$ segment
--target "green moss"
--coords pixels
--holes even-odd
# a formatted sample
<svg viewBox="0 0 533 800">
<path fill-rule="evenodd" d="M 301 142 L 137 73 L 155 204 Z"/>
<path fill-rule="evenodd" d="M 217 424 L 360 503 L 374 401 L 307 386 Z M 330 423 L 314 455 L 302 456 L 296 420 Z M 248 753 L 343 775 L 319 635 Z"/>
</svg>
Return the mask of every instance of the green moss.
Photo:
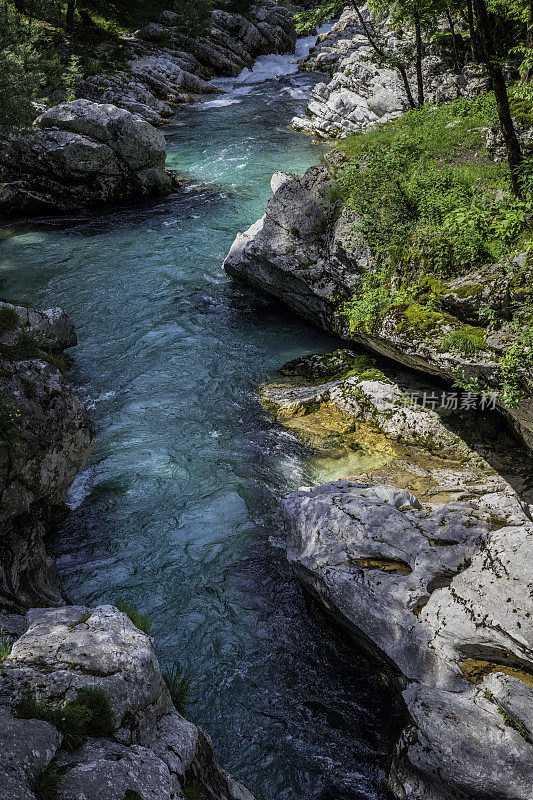
<svg viewBox="0 0 533 800">
<path fill-rule="evenodd" d="M 510 109 L 513 117 L 523 128 L 528 128 L 533 126 L 533 105 L 530 99 L 524 98 L 515 98 L 510 101 Z"/>
<path fill-rule="evenodd" d="M 484 694 L 485 698 L 495 705 L 498 713 L 503 719 L 506 726 L 510 727 L 519 733 L 526 742 L 531 743 L 531 739 L 526 729 L 518 722 L 503 708 L 499 705 L 493 695 L 489 690 L 485 689 Z"/>
<path fill-rule="evenodd" d="M 480 283 L 473 284 L 466 284 L 457 288 L 453 288 L 453 293 L 458 297 L 463 299 L 465 298 L 479 296 L 483 291 L 484 285 Z"/>
<path fill-rule="evenodd" d="M 398 307 L 396 310 L 397 330 L 401 333 L 407 333 L 411 331 L 415 333 L 419 336 L 423 336 L 439 332 L 445 325 L 457 321 L 449 315 L 436 311 L 431 310 L 426 306 L 416 303 L 412 303 L 406 307 Z"/>
</svg>

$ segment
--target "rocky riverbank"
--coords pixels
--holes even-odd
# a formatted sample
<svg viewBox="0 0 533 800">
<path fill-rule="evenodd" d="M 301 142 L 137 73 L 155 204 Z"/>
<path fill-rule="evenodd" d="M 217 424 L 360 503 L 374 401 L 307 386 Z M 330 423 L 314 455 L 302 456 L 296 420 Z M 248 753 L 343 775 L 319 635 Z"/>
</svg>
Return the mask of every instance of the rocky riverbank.
<svg viewBox="0 0 533 800">
<path fill-rule="evenodd" d="M 94 435 L 92 421 L 80 400 L 62 377 L 69 360 L 64 351 L 76 344 L 75 329 L 60 308 L 41 312 L 0 302 L 0 423 L 2 438 L 0 445 L 0 637 L 0 796 L 14 800 L 140 800 L 174 800 L 193 796 L 202 800 L 253 800 L 252 795 L 216 763 L 209 737 L 176 710 L 155 656 L 152 640 L 132 623 L 128 616 L 110 605 L 93 608 L 66 605 L 55 566 L 46 553 L 44 538 L 63 511 L 64 495 L 91 452 Z"/>
<path fill-rule="evenodd" d="M 354 132 L 367 130 L 377 123 L 384 123 L 400 116 L 409 108 L 405 88 L 398 71 L 381 63 L 369 42 L 356 11 L 347 7 L 329 32 L 320 38 L 308 56 L 299 63 L 302 70 L 321 71 L 331 76 L 329 82 L 319 82 L 312 90 L 305 117 L 293 117 L 292 127 L 323 139 L 342 138 Z M 426 44 L 422 65 L 426 101 L 437 103 L 449 102 L 459 97 L 472 97 L 487 91 L 489 83 L 485 68 L 477 64 L 465 63 L 460 69 L 456 68 L 453 50 L 437 40 Z M 414 46 L 414 38 L 407 30 L 400 34 L 385 23 L 378 25 L 380 46 L 386 52 L 400 55 Z M 407 70 L 407 77 L 411 86 L 416 85 L 416 77 L 412 68 Z M 464 63 L 464 43 L 458 38 L 460 56 Z"/>
<path fill-rule="evenodd" d="M 350 478 L 300 490 L 283 501 L 289 559 L 307 592 L 395 679 L 407 707 L 409 722 L 395 750 L 388 784 L 395 797 L 434 800 L 481 797 L 525 800 L 531 797 L 533 714 L 533 630 L 530 619 L 533 561 L 532 457 L 516 443 L 497 414 L 486 415 L 467 408 L 464 394 L 457 403 L 427 403 L 427 398 L 449 397 L 447 392 L 427 379 L 390 364 L 379 364 L 366 354 L 345 350 L 325 356 L 309 356 L 287 365 L 261 388 L 261 398 L 274 417 L 313 447 L 320 470 Z"/>
<path fill-rule="evenodd" d="M 499 263 L 489 261 L 473 270 L 433 272 L 421 251 L 401 260 L 389 281 L 376 275 L 374 251 L 365 236 L 358 204 L 340 201 L 339 182 L 352 180 L 348 169 L 364 171 L 368 162 L 351 156 L 350 146 L 336 149 L 302 176 L 275 173 L 265 215 L 236 239 L 224 264 L 227 273 L 275 297 L 315 326 L 390 359 L 379 362 L 357 349 L 304 358 L 288 364 L 260 388 L 261 401 L 277 420 L 310 446 L 317 472 L 331 482 L 298 491 L 284 501 L 288 556 L 305 590 L 395 680 L 408 712 L 408 723 L 394 753 L 388 784 L 395 798 L 419 800 L 530 799 L 533 782 L 533 629 L 531 625 L 533 551 L 531 371 L 526 349 L 520 358 L 520 307 L 527 304 L 530 263 L 519 253 Z M 301 66 L 331 72 L 332 80 L 314 87 L 306 118 L 292 121 L 296 127 L 322 137 L 340 138 L 401 116 L 407 107 L 398 75 L 376 64 L 355 13 L 348 10 Z M 483 72 L 468 66 L 451 80 L 442 59 L 427 46 L 424 70 L 427 95 L 440 102 L 485 91 Z M 444 119 L 443 131 L 462 124 L 460 119 Z M 387 47 L 402 47 L 390 32 Z M 484 163 L 497 156 L 489 146 Z"/>
<path fill-rule="evenodd" d="M 209 31 L 198 38 L 184 35 L 179 16 L 166 10 L 158 20 L 121 40 L 121 67 L 108 64 L 112 54 L 105 42 L 97 49 L 98 64 L 107 64 L 104 70 L 82 80 L 76 88 L 77 101 L 61 103 L 38 115 L 29 133 L 7 135 L 0 144 L 0 213 L 11 216 L 58 213 L 115 201 L 170 193 L 179 183 L 178 177 L 165 169 L 165 139 L 163 133 L 153 128 L 167 122 L 176 112 L 180 104 L 193 102 L 207 93 L 220 93 L 220 89 L 208 81 L 214 76 L 236 76 L 262 54 L 293 52 L 296 40 L 293 12 L 271 0 L 266 0 L 252 7 L 246 17 L 220 10 L 213 10 Z"/>
</svg>

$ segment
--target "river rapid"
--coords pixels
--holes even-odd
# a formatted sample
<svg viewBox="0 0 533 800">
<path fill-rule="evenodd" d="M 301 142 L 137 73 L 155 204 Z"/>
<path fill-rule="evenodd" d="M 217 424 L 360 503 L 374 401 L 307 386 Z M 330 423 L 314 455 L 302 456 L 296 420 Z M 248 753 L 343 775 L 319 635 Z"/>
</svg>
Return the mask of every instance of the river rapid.
<svg viewBox="0 0 533 800">
<path fill-rule="evenodd" d="M 268 419 L 256 399 L 255 386 L 263 376 L 294 357 L 337 348 L 339 343 L 306 326 L 277 303 L 230 282 L 220 268 L 235 235 L 261 216 L 270 193 L 269 178 L 276 169 L 300 172 L 319 160 L 322 151 L 307 138 L 290 130 L 290 118 L 304 111 L 306 97 L 318 76 L 297 72 L 296 58 L 304 55 L 315 39 L 300 39 L 296 56 L 265 56 L 238 78 L 217 81 L 227 93 L 180 112 L 168 128 L 168 166 L 188 176 L 186 188 L 166 200 L 14 226 L 1 245 L 2 296 L 13 302 L 44 308 L 61 305 L 76 323 L 79 341 L 70 377 L 95 417 L 98 433 L 93 457 L 72 487 L 68 500 L 73 511 L 50 544 L 71 601 L 95 604 L 130 596 L 150 618 L 161 665 L 177 660 L 188 668 L 194 683 L 188 715 L 211 735 L 219 762 L 249 785 L 261 800 L 383 800 L 386 759 L 398 727 L 393 694 L 360 655 L 307 616 L 302 594 L 286 563 L 278 500 L 287 491 L 319 480 L 304 447 Z"/>
</svg>

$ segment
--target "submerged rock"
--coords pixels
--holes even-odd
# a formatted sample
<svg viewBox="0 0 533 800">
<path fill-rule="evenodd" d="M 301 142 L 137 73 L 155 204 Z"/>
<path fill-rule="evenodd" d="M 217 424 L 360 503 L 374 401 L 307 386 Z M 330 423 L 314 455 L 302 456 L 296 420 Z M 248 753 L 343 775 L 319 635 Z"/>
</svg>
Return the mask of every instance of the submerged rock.
<svg viewBox="0 0 533 800">
<path fill-rule="evenodd" d="M 31 609 L 26 618 L 27 630 L 15 644 L 0 670 L 1 761 L 0 794 L 4 797 L 34 800 L 33 787 L 38 776 L 57 774 L 57 800 L 115 800 L 140 797 L 152 800 L 178 800 L 185 797 L 184 789 L 202 800 L 254 800 L 249 791 L 217 765 L 208 736 L 176 711 L 162 675 L 149 637 L 137 629 L 126 615 L 111 606 L 100 606 L 94 609 L 72 606 L 59 609 Z M 32 718 L 44 708 L 57 708 L 77 698 L 77 693 L 86 688 L 99 690 L 100 704 L 96 718 L 82 729 L 80 738 L 73 742 L 69 726 L 59 729 L 48 722 Z M 21 711 L 20 699 L 30 696 L 37 701 L 30 713 Z"/>
</svg>

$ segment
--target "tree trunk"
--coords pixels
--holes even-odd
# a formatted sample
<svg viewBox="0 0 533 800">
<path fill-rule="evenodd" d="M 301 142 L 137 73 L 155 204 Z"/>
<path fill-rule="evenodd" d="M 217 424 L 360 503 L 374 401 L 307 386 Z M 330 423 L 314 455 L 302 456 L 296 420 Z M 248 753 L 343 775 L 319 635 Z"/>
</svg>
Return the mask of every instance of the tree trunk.
<svg viewBox="0 0 533 800">
<path fill-rule="evenodd" d="M 74 28 L 74 16 L 77 4 L 77 0 L 67 0 L 67 6 L 65 22 L 66 29 L 70 31 Z"/>
<path fill-rule="evenodd" d="M 455 26 L 452 15 L 447 7 L 445 11 L 447 17 L 450 30 L 452 37 L 454 57 L 454 63 L 456 72 L 458 73 L 461 71 L 460 62 L 460 58 L 457 43 L 455 31 Z"/>
<path fill-rule="evenodd" d="M 473 61 L 480 63 L 483 59 L 477 39 L 477 33 L 475 28 L 473 7 L 472 0 L 467 0 L 467 16 L 470 40 L 470 47 Z"/>
<path fill-rule="evenodd" d="M 526 47 L 529 52 L 525 53 L 528 60 L 533 57 L 533 0 L 530 0 L 526 37 Z M 521 71 L 521 78 L 520 83 L 524 84 L 532 81 L 533 77 L 533 67 L 530 66 Z"/>
<path fill-rule="evenodd" d="M 384 62 L 391 64 L 391 60 L 377 43 L 370 31 L 360 11 L 358 4 L 353 0 L 352 0 L 351 4 L 356 11 L 360 23 L 371 46 Z M 410 108 L 414 109 L 416 106 L 411 90 L 407 76 L 406 70 L 404 66 L 394 61 L 392 64 L 398 71 L 402 79 L 406 93 L 407 98 Z"/>
<path fill-rule="evenodd" d="M 414 9 L 413 14 L 415 27 L 416 45 L 416 65 L 417 85 L 418 105 L 419 107 L 423 106 L 424 102 L 423 73 L 422 75 L 422 51 L 423 49 L 421 31 L 421 22 L 419 13 L 417 9 Z"/>
<path fill-rule="evenodd" d="M 502 70 L 494 56 L 494 48 L 491 23 L 485 2 L 485 0 L 473 0 L 477 29 L 485 63 L 489 69 L 496 101 L 500 127 L 505 143 L 511 176 L 513 191 L 516 196 L 522 196 L 518 180 L 518 168 L 522 162 L 522 154 L 520 144 L 513 123 L 510 111 L 506 82 Z"/>
</svg>

